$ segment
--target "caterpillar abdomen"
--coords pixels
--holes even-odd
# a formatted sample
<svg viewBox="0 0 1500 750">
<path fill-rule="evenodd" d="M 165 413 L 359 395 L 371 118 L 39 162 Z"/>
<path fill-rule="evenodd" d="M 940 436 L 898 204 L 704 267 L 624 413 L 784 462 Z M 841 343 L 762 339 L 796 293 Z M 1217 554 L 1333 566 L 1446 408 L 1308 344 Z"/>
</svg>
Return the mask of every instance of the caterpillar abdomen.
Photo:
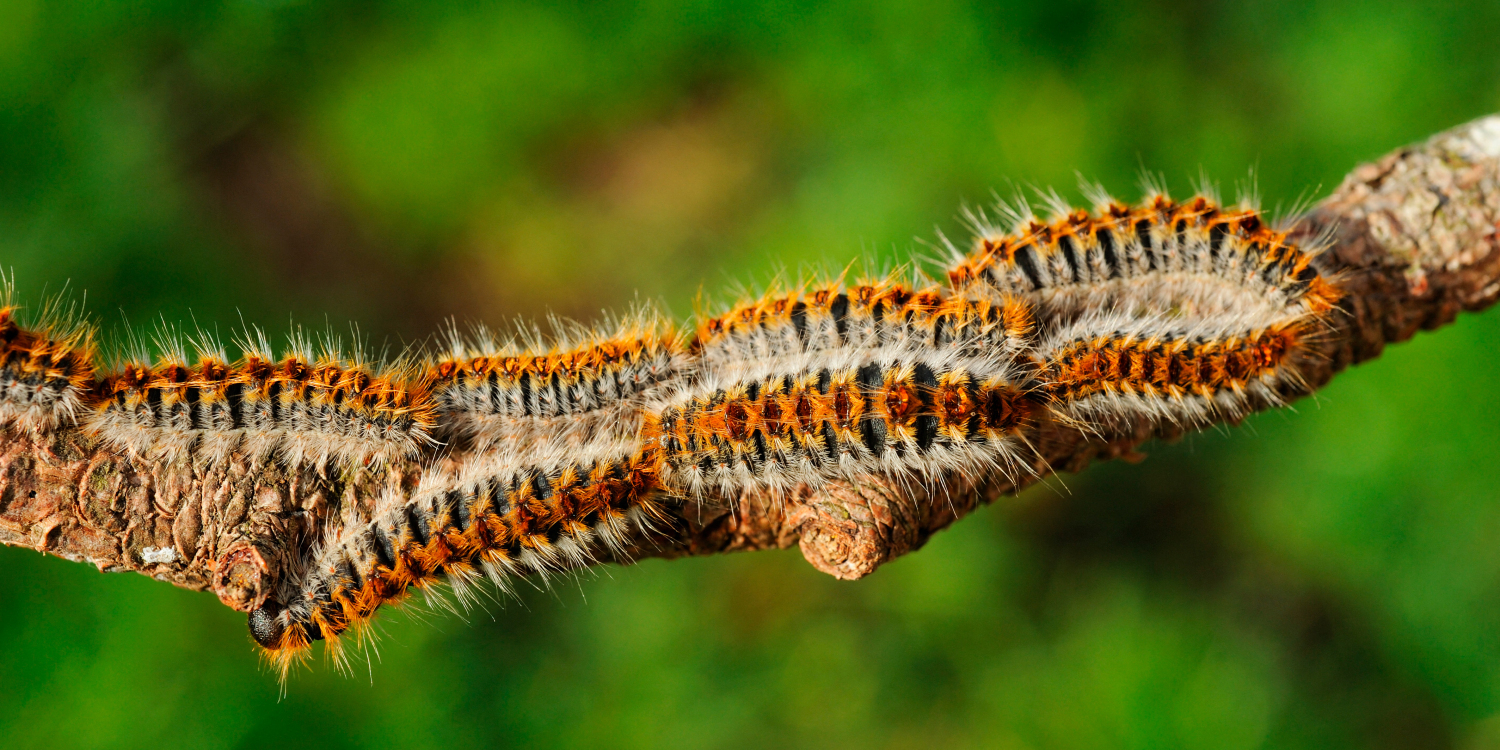
<svg viewBox="0 0 1500 750">
<path fill-rule="evenodd" d="M 1187 306 L 1203 314 L 1321 315 L 1332 309 L 1340 294 L 1311 264 L 1312 255 L 1288 241 L 1286 233 L 1273 230 L 1255 210 L 1224 210 L 1213 201 L 1201 196 L 1182 204 L 1158 194 L 1136 208 L 1103 199 L 1097 213 L 1075 210 L 1046 223 L 1024 215 L 1010 234 L 983 225 L 974 252 L 948 270 L 949 280 L 956 288 L 986 287 L 1035 302 L 1040 320 L 1063 324 L 1090 310 L 1141 314 L 1167 312 Z"/>
<path fill-rule="evenodd" d="M 891 280 L 857 285 L 846 289 L 835 283 L 804 294 L 775 295 L 739 306 L 700 325 L 691 349 L 701 355 L 704 368 L 722 370 L 740 365 L 821 352 L 831 354 L 841 349 L 866 349 L 889 345 L 945 347 L 955 344 L 970 348 L 967 353 L 1010 354 L 1024 350 L 1035 323 L 1028 305 L 1011 296 L 994 300 L 946 294 L 934 288 L 915 290 Z"/>
<path fill-rule="evenodd" d="M 359 465 L 369 461 L 389 461 L 409 456 L 434 443 L 435 410 L 424 381 L 397 372 L 373 373 L 363 367 L 332 361 L 311 362 L 295 356 L 276 362 L 250 355 L 233 366 L 215 358 L 205 358 L 193 367 L 170 361 L 150 367 L 128 365 L 119 373 L 105 377 L 95 390 L 97 405 L 87 427 L 110 443 L 139 455 L 153 458 L 188 450 L 219 457 L 236 450 L 262 457 L 275 454 L 292 463 Z"/>
<path fill-rule="evenodd" d="M 1019 428 L 1031 415 L 1034 374 L 1022 354 L 1034 326 L 1027 306 L 1012 299 L 973 299 L 883 282 L 841 290 L 836 284 L 802 295 L 778 296 L 742 306 L 701 326 L 695 347 L 704 357 L 696 378 L 671 397 L 655 404 L 644 425 L 647 442 L 661 452 L 663 485 L 678 493 L 699 496 L 765 491 L 780 496 L 800 485 L 814 486 L 861 474 L 927 477 L 945 469 L 1010 471 L 1018 464 Z"/>
<path fill-rule="evenodd" d="M 905 359 L 887 352 L 864 361 L 759 378 L 703 392 L 648 415 L 645 431 L 649 443 L 662 453 L 662 483 L 680 494 L 737 496 L 754 490 L 782 494 L 800 485 L 814 486 L 862 474 L 929 477 L 942 470 L 1011 470 L 1016 464 L 1020 428 L 1035 408 L 1019 373 L 1001 362 L 915 355 Z"/>
<path fill-rule="evenodd" d="M 1088 429 L 1123 427 L 1143 419 L 1195 427 L 1221 417 L 1236 419 L 1252 410 L 1282 403 L 1286 389 L 1301 384 L 1298 367 L 1341 294 L 1311 263 L 1316 253 L 1296 246 L 1252 209 L 1225 210 L 1204 196 L 1180 204 L 1158 194 L 1135 209 L 1101 197 L 1097 214 L 1056 207 L 1058 216 L 1049 223 L 1018 215 L 1015 232 L 1005 235 L 983 226 L 974 252 L 954 265 L 948 276 L 956 288 L 983 293 L 1019 296 L 1036 304 L 1040 332 L 1032 348 L 1055 411 Z"/>
<path fill-rule="evenodd" d="M 1052 353 L 1046 366 L 1047 390 L 1054 399 L 1054 408 L 1087 425 L 1115 426 L 1142 417 L 1193 427 L 1220 417 L 1236 419 L 1253 410 L 1283 403 L 1282 386 L 1297 377 L 1292 357 L 1304 345 L 1306 333 L 1295 324 L 1274 326 L 1245 334 L 1216 338 L 1157 335 L 1145 336 L 1124 331 L 1060 341 L 1049 348 Z"/>
<path fill-rule="evenodd" d="M 639 417 L 634 413 L 649 394 L 682 372 L 682 355 L 673 335 L 653 333 L 617 337 L 575 349 L 539 355 L 461 352 L 432 366 L 430 371 L 445 433 L 473 441 L 481 448 L 500 444 L 556 441 L 577 445 L 599 434 L 626 435 L 633 432 Z"/>
<path fill-rule="evenodd" d="M 492 456 L 480 456 L 444 479 L 419 490 L 413 498 L 382 508 L 375 517 L 339 531 L 316 555 L 305 576 L 277 601 L 269 601 L 250 616 L 252 634 L 284 669 L 315 640 L 332 640 L 367 621 L 382 604 L 403 598 L 412 587 L 423 588 L 444 577 L 463 596 L 469 584 L 483 577 L 505 588 L 512 577 L 582 568 L 600 559 L 600 548 L 622 558 L 632 532 L 650 527 L 650 517 L 659 515 L 655 497 L 658 460 L 625 443 L 570 456 L 559 450 L 539 461 L 498 461 Z"/>
</svg>

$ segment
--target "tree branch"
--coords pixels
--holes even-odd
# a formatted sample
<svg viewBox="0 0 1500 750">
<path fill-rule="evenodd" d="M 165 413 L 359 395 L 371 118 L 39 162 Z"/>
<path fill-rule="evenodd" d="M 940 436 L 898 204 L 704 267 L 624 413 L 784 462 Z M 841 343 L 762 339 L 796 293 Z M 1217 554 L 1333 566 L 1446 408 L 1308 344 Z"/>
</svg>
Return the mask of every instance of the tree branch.
<svg viewBox="0 0 1500 750">
<path fill-rule="evenodd" d="M 410 495 L 425 471 L 444 471 L 462 457 L 450 456 L 429 467 L 416 460 L 351 472 L 287 467 L 242 457 L 215 463 L 187 457 L 168 462 L 138 462 L 102 447 L 75 427 L 37 434 L 12 426 L 0 433 L 0 541 L 94 564 L 104 571 L 135 571 L 193 590 L 211 589 L 229 606 L 244 612 L 258 607 L 281 580 L 299 570 L 311 545 L 331 526 L 371 516 L 376 497 Z M 1500 296 L 1500 119 L 1500 114 L 1473 122 L 1355 169 L 1337 190 L 1302 219 L 1295 233 L 1304 243 L 1327 236 L 1332 246 L 1316 262 L 1347 294 L 1328 334 L 1316 342 L 1316 356 L 1303 371 L 1307 387 L 1283 394 L 1289 399 L 1308 394 L 1348 366 L 1378 356 L 1386 345 L 1449 322 L 1462 310 L 1484 310 Z M 1181 430 L 1141 424 L 1104 437 L 1043 418 L 1028 427 L 1029 469 L 1011 477 L 955 478 L 924 490 L 876 480 L 838 485 L 775 502 L 758 497 L 723 503 L 676 502 L 659 534 L 638 541 L 629 558 L 687 556 L 799 546 L 811 565 L 840 579 L 860 578 L 886 562 L 921 547 L 931 535 L 1001 494 L 1012 493 L 1055 472 L 1077 472 L 1092 462 L 1130 456 L 1147 439 L 1177 437 Z"/>
</svg>

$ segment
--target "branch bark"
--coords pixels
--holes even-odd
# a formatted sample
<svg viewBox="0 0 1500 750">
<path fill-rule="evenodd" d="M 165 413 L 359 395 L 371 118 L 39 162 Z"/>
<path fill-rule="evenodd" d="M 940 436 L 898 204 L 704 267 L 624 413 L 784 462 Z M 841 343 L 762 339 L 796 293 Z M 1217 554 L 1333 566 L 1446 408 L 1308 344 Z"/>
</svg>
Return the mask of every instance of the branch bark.
<svg viewBox="0 0 1500 750">
<path fill-rule="evenodd" d="M 283 577 L 295 570 L 324 528 L 372 513 L 375 497 L 410 494 L 426 467 L 415 461 L 345 475 L 311 468 L 292 469 L 242 458 L 223 463 L 137 462 L 107 450 L 74 428 L 38 435 L 15 429 L 0 432 L 0 541 L 96 565 L 102 571 L 135 571 L 193 590 L 213 590 L 226 605 L 244 612 L 258 607 Z M 1500 114 L 1469 123 L 1355 169 L 1335 192 L 1301 219 L 1296 232 L 1303 242 L 1329 236 L 1332 247 L 1317 262 L 1347 293 L 1341 313 L 1304 372 L 1307 389 L 1285 394 L 1289 399 L 1307 395 L 1346 367 L 1378 356 L 1386 345 L 1452 321 L 1460 311 L 1485 309 L 1500 296 Z M 1145 440 L 1177 437 L 1180 431 L 1143 426 L 1102 438 L 1045 419 L 1029 427 L 1030 469 L 1011 477 L 955 478 L 929 490 L 901 487 L 874 479 L 804 493 L 778 503 L 755 497 L 731 503 L 680 503 L 670 507 L 669 528 L 638 542 L 630 558 L 690 556 L 798 546 L 812 566 L 839 579 L 861 578 L 888 561 L 919 548 L 935 533 L 1002 494 L 1012 493 L 1056 472 L 1077 472 L 1095 461 L 1131 456 Z"/>
</svg>

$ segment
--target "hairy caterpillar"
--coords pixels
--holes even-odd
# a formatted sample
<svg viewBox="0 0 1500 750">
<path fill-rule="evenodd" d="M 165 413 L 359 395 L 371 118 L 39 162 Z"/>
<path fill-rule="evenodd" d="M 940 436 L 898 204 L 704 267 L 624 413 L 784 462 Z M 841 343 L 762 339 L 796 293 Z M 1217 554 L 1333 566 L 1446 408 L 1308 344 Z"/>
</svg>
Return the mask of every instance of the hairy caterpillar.
<svg viewBox="0 0 1500 750">
<path fill-rule="evenodd" d="M 1014 218 L 1009 232 L 999 229 L 982 216 L 971 217 L 978 234 L 973 252 L 960 258 L 947 273 L 952 286 L 962 289 L 984 287 L 1033 301 L 1040 320 L 1056 326 L 1093 311 L 1115 311 L 1135 315 L 1178 310 L 1183 317 L 1231 313 L 1243 318 L 1246 325 L 1265 326 L 1291 318 L 1320 315 L 1332 309 L 1341 295 L 1310 263 L 1314 254 L 1287 242 L 1287 233 L 1273 230 L 1254 209 L 1225 210 L 1212 198 L 1200 196 L 1181 204 L 1158 192 L 1133 209 L 1091 188 L 1096 206 L 1094 214 L 1052 200 L 1055 217 L 1049 222 L 1038 221 L 1027 208 L 1005 208 Z"/>
<path fill-rule="evenodd" d="M 365 623 L 383 603 L 402 599 L 411 588 L 426 588 L 443 576 L 463 601 L 470 585 L 483 576 L 505 589 L 513 576 L 583 568 L 599 559 L 599 546 L 621 559 L 631 531 L 650 527 L 651 517 L 659 517 L 656 475 L 660 461 L 626 441 L 579 451 L 550 446 L 540 455 L 500 457 L 481 454 L 449 474 L 427 480 L 409 500 L 389 503 L 371 519 L 340 530 L 315 554 L 305 576 L 279 600 L 271 600 L 250 615 L 251 634 L 284 673 L 312 641 L 327 639 L 336 650 L 340 635 Z"/>
<path fill-rule="evenodd" d="M 23 327 L 17 318 L 19 308 L 10 304 L 10 282 L 6 279 L 0 311 L 0 424 L 14 424 L 29 431 L 37 432 L 75 421 L 86 409 L 86 399 L 94 380 L 94 350 L 92 329 L 75 318 L 73 309 L 62 309 L 57 301 L 45 305 L 38 326 Z"/>
<path fill-rule="evenodd" d="M 915 290 L 889 279 L 843 289 L 838 282 L 805 293 L 775 294 L 744 304 L 700 324 L 691 349 L 700 353 L 707 367 L 729 367 L 746 362 L 824 351 L 901 343 L 946 345 L 953 339 L 961 339 L 965 345 L 994 352 L 1014 353 L 1023 349 L 1034 324 L 1029 308 L 1010 297 L 994 302 L 944 294 L 934 288 Z"/>
<path fill-rule="evenodd" d="M 1036 305 L 1040 333 L 1033 349 L 1057 411 L 1090 427 L 1110 427 L 1139 417 L 1197 426 L 1219 417 L 1238 418 L 1251 409 L 1283 402 L 1282 389 L 1300 384 L 1297 365 L 1340 298 L 1339 290 L 1311 264 L 1315 253 L 1296 246 L 1252 209 L 1224 209 L 1212 198 L 1200 196 L 1181 204 L 1158 192 L 1133 209 L 1091 188 L 1097 212 L 1073 211 L 1053 197 L 1053 220 L 1038 222 L 1026 208 L 1006 210 L 1014 219 L 1012 233 L 1002 233 L 980 215 L 974 251 L 953 264 L 947 275 L 954 288 L 1022 297 Z"/>
<path fill-rule="evenodd" d="M 1297 324 L 1278 324 L 1239 335 L 1216 338 L 1188 335 L 1175 337 L 1153 329 L 1152 322 L 1117 318 L 1115 326 L 1104 326 L 1105 334 L 1078 323 L 1043 348 L 1051 354 L 1047 366 L 1048 392 L 1057 400 L 1053 408 L 1060 408 L 1089 425 L 1111 426 L 1139 417 L 1174 423 L 1202 424 L 1220 415 L 1235 419 L 1256 408 L 1281 404 L 1280 384 L 1297 377 L 1295 367 L 1289 365 L 1289 357 L 1303 345 L 1305 333 Z"/>
<path fill-rule="evenodd" d="M 445 439 L 459 438 L 482 448 L 507 442 L 524 444 L 539 441 L 557 441 L 576 445 L 599 435 L 633 434 L 636 426 L 632 413 L 652 391 L 680 373 L 685 363 L 677 334 L 653 316 L 642 316 L 626 321 L 613 336 L 598 336 L 577 346 L 557 346 L 544 353 L 529 353 L 495 345 L 491 337 L 482 333 L 472 343 L 454 334 L 448 355 L 428 368 Z"/>
<path fill-rule="evenodd" d="M 705 359 L 694 381 L 647 413 L 646 442 L 663 453 L 662 483 L 681 494 L 734 496 L 751 491 L 787 492 L 793 488 L 866 473 L 926 477 L 942 470 L 1014 470 L 1020 425 L 1032 414 L 1033 373 L 1019 355 L 1033 329 L 1027 306 L 1014 300 L 973 300 L 885 281 L 842 290 L 835 284 L 801 295 L 780 295 L 743 306 L 702 326 L 695 346 Z"/>
<path fill-rule="evenodd" d="M 344 358 L 331 346 L 315 358 L 304 343 L 296 342 L 291 353 L 276 359 L 263 336 L 246 336 L 244 357 L 231 365 L 220 346 L 204 341 L 196 364 L 190 366 L 181 345 L 166 346 L 167 354 L 157 364 L 132 363 L 101 379 L 94 388 L 95 407 L 86 426 L 109 443 L 143 457 L 153 458 L 191 452 L 221 458 L 236 450 L 262 458 L 272 455 L 293 464 L 359 466 L 371 461 L 389 461 L 412 455 L 434 442 L 435 410 L 426 380 L 409 367 L 372 367 Z"/>
</svg>

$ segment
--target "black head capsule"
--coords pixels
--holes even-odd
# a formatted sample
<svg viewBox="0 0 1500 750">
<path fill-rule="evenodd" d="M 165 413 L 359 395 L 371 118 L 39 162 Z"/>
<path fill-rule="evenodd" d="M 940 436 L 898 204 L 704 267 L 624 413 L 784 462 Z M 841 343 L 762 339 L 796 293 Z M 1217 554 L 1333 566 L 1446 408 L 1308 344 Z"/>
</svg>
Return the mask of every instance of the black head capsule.
<svg viewBox="0 0 1500 750">
<path fill-rule="evenodd" d="M 248 625 L 251 635 L 258 644 L 266 648 L 274 648 L 279 645 L 284 629 L 279 617 L 283 609 L 279 603 L 268 599 L 261 607 L 252 611 L 248 618 Z"/>
</svg>

